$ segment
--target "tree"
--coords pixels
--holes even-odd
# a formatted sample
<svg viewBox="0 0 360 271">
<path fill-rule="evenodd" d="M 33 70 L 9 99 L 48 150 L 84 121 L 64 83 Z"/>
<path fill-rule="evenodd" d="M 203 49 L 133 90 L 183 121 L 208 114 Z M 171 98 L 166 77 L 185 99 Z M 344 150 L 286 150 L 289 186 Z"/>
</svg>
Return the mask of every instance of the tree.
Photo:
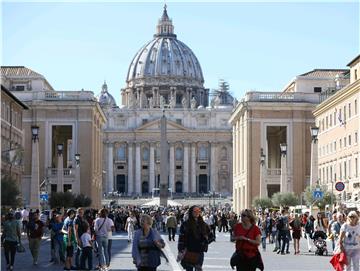
<svg viewBox="0 0 360 271">
<path fill-rule="evenodd" d="M 261 207 L 262 209 L 263 210 L 267 208 L 271 208 L 273 205 L 273 203 L 271 199 L 267 197 L 262 198 L 258 197 L 255 197 L 253 200 L 253 204 L 252 204 L 253 206 L 258 208 Z"/>
<path fill-rule="evenodd" d="M 14 208 L 18 207 L 22 204 L 20 196 L 20 192 L 18 187 L 16 181 L 10 177 L 9 178 L 8 176 L 1 179 L 1 205 L 4 206 L 10 206 Z"/>
<path fill-rule="evenodd" d="M 51 208 L 59 208 L 63 207 L 66 208 L 70 207 L 74 207 L 74 203 L 75 197 L 71 192 L 52 192 L 50 197 L 49 200 L 49 204 Z"/>
<path fill-rule="evenodd" d="M 335 203 L 336 199 L 336 197 L 331 191 L 327 191 L 327 186 L 325 185 L 321 186 L 307 186 L 304 192 L 304 197 L 306 204 L 310 206 L 310 205 L 317 206 L 320 210 L 324 210 L 326 205 L 330 204 Z M 313 192 L 314 192 L 316 188 L 320 188 L 320 190 L 324 192 L 323 198 L 321 200 L 317 200 L 315 201 L 313 197 Z"/>
<path fill-rule="evenodd" d="M 284 193 L 278 192 L 272 195 L 272 203 L 273 201 L 274 205 L 284 207 L 294 206 L 299 204 L 299 200 L 297 196 L 294 193 L 290 192 Z"/>
<path fill-rule="evenodd" d="M 92 202 L 91 198 L 88 197 L 82 194 L 79 194 L 75 196 L 74 202 L 74 206 L 75 208 L 82 207 L 88 207 L 90 206 Z"/>
</svg>

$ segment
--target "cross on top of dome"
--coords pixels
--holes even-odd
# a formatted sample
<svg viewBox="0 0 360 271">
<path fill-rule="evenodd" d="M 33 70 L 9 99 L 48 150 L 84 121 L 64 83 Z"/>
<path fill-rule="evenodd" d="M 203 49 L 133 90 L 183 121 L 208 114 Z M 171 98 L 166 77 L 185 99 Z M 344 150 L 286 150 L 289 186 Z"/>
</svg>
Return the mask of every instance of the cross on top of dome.
<svg viewBox="0 0 360 271">
<path fill-rule="evenodd" d="M 167 6 L 165 3 L 163 13 L 161 19 L 159 19 L 157 27 L 157 33 L 153 36 L 157 37 L 162 36 L 171 37 L 175 37 L 176 39 L 176 35 L 174 33 L 174 27 L 172 23 L 172 21 L 169 17 L 167 13 Z"/>
</svg>

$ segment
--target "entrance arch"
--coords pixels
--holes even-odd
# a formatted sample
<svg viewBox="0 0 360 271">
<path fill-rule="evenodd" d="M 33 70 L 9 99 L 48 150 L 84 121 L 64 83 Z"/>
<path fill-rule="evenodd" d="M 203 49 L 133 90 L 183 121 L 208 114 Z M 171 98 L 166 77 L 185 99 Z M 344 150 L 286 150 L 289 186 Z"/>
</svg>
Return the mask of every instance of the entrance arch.
<svg viewBox="0 0 360 271">
<path fill-rule="evenodd" d="M 183 182 L 177 181 L 175 185 L 175 192 L 178 193 L 182 193 L 183 192 L 182 183 Z"/>
<path fill-rule="evenodd" d="M 205 174 L 200 174 L 199 177 L 199 193 L 208 193 L 209 190 L 208 185 L 208 176 Z"/>
<path fill-rule="evenodd" d="M 146 181 L 145 180 L 142 184 L 142 194 L 148 194 L 149 192 L 149 183 Z"/>
<path fill-rule="evenodd" d="M 120 193 L 126 193 L 126 182 L 125 175 L 117 175 L 116 178 L 116 190 Z"/>
</svg>

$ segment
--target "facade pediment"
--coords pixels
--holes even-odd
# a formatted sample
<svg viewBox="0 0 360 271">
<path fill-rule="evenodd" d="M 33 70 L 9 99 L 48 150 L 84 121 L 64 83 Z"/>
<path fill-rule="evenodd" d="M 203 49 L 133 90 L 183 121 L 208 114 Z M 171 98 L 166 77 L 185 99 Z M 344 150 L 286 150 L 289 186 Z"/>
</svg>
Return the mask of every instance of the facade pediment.
<svg viewBox="0 0 360 271">
<path fill-rule="evenodd" d="M 160 119 L 156 119 L 158 120 L 154 120 L 142 125 L 136 129 L 135 128 L 135 132 L 152 132 L 156 131 L 160 132 Z M 179 124 L 170 120 L 167 120 L 167 131 L 170 132 L 188 132 L 191 131 L 180 124 Z"/>
</svg>

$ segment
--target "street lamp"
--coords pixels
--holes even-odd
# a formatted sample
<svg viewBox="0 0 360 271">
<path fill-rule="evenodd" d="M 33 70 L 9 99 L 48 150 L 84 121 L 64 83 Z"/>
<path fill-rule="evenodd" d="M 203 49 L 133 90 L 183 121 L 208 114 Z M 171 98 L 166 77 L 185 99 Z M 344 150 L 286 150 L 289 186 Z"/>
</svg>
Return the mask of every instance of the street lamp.
<svg viewBox="0 0 360 271">
<path fill-rule="evenodd" d="M 265 164 L 265 160 L 266 156 L 263 152 L 263 148 L 261 148 L 260 160 L 260 164 L 263 166 Z"/>
<path fill-rule="evenodd" d="M 31 125 L 32 136 L 32 140 L 35 142 L 39 140 L 39 126 L 34 126 L 36 125 L 32 126 Z"/>
<path fill-rule="evenodd" d="M 319 127 L 315 126 L 311 127 L 310 128 L 311 135 L 312 137 L 312 141 L 316 143 L 317 141 L 318 134 L 319 130 Z"/>
<path fill-rule="evenodd" d="M 64 145 L 62 144 L 57 144 L 57 153 L 60 157 L 62 155 L 63 151 L 63 149 Z"/>
<path fill-rule="evenodd" d="M 286 156 L 287 152 L 287 144 L 285 143 L 281 143 L 280 146 L 281 155 L 284 156 Z"/>
<path fill-rule="evenodd" d="M 78 153 L 74 155 L 76 156 L 75 157 L 76 167 L 79 167 L 80 165 L 80 154 Z"/>
</svg>

